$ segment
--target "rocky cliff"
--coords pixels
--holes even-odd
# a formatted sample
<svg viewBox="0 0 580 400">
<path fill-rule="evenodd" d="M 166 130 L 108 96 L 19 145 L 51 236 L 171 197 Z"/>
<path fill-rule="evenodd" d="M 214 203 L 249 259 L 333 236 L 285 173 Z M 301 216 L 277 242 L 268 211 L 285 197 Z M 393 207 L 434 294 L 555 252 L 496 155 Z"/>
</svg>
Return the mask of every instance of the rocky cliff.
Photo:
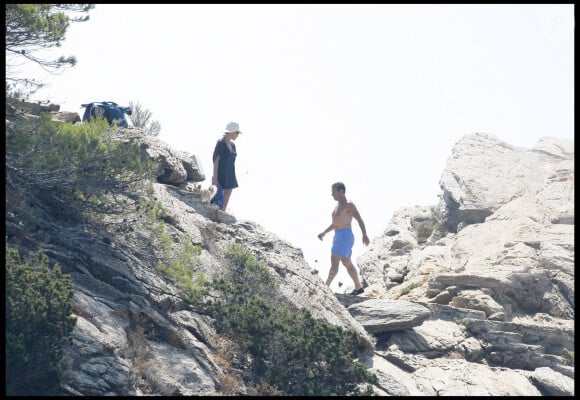
<svg viewBox="0 0 580 400">
<path fill-rule="evenodd" d="M 574 195 L 572 143 L 546 137 L 532 149 L 519 149 L 483 133 L 466 136 L 456 144 L 441 178 L 441 204 L 397 210 L 381 237 L 376 237 L 358 262 L 366 289 L 362 297 L 333 294 L 304 259 L 302 251 L 258 225 L 221 212 L 203 202 L 197 182 L 205 179 L 195 156 L 175 152 L 158 140 L 141 136 L 137 130 L 125 132 L 124 140 L 139 141 L 144 156 L 157 160 L 161 165 L 151 198 L 166 208 L 164 231 L 176 247 L 191 244 L 202 247 L 198 267 L 210 278 L 223 268 L 223 251 L 229 243 L 241 243 L 269 268 L 279 283 L 280 295 L 290 304 L 309 309 L 314 317 L 359 332 L 368 350 L 360 358 L 379 378 L 374 392 L 385 395 L 574 395 Z M 63 245 L 47 236 L 42 244 L 47 255 L 73 277 L 76 324 L 72 345 L 65 350 L 62 395 L 197 395 L 248 394 L 247 387 L 227 387 L 227 372 L 219 357 L 223 350 L 209 318 L 193 309 L 178 286 L 155 266 L 163 255 L 141 220 L 111 215 L 107 227 Z"/>
<path fill-rule="evenodd" d="M 573 143 L 553 138 L 544 138 L 532 149 L 516 148 L 490 135 L 474 134 L 465 137 L 455 145 L 440 179 L 441 199 L 438 205 L 400 209 L 394 215 L 381 236 L 374 238 L 368 250 L 357 260 L 367 286 L 366 293 L 376 299 L 350 305 L 347 310 L 378 338 L 374 359 L 387 360 L 406 372 L 399 381 L 405 388 L 401 393 L 436 395 L 569 395 L 573 393 L 574 369 L 574 157 Z M 421 321 L 400 329 L 402 303 L 416 309 L 405 317 Z"/>
</svg>

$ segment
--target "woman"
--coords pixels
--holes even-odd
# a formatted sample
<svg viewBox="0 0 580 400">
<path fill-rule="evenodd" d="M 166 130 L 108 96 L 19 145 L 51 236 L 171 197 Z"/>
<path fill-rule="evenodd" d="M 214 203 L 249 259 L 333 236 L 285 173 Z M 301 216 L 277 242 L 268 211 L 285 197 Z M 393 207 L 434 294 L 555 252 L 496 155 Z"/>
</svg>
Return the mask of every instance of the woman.
<svg viewBox="0 0 580 400">
<path fill-rule="evenodd" d="M 241 132 L 240 132 L 238 123 L 230 122 L 227 126 L 222 138 L 217 141 L 213 154 L 213 169 L 212 184 L 217 186 L 217 193 L 211 202 L 218 205 L 225 212 L 233 189 L 238 187 L 235 171 L 235 162 L 237 154 L 235 145 L 233 142 Z"/>
</svg>

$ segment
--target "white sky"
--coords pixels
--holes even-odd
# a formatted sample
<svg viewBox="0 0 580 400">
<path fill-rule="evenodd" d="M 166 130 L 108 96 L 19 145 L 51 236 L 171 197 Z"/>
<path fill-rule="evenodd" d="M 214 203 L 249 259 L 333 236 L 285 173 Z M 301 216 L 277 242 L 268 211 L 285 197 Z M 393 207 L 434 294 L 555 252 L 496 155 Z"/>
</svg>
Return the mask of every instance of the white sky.
<svg viewBox="0 0 580 400">
<path fill-rule="evenodd" d="M 330 224 L 334 203 L 329 190 L 334 181 L 344 181 L 347 197 L 355 202 L 364 220 L 371 240 L 381 234 L 397 208 L 435 204 L 439 201 L 439 180 L 454 144 L 465 135 L 477 132 L 490 133 L 513 145 L 530 148 L 544 135 L 574 140 L 574 4 L 546 5 L 294 5 L 290 4 L 242 5 L 131 5 L 97 4 L 88 22 L 71 25 L 58 55 L 75 55 L 79 64 L 57 76 L 40 74 L 36 77 L 48 85 L 32 97 L 60 104 L 63 111 L 83 112 L 80 104 L 93 101 L 138 102 L 162 125 L 160 138 L 176 149 L 198 155 L 209 184 L 212 170 L 211 157 L 215 143 L 230 120 L 238 122 L 243 133 L 237 140 L 238 156 L 236 164 L 239 187 L 233 191 L 229 211 L 240 219 L 253 220 L 278 236 L 303 249 L 306 259 L 325 281 L 328 272 L 332 233 L 320 243 L 316 236 Z M 352 290 L 352 282 L 342 266 L 331 287 L 336 291 Z M 364 251 L 359 226 L 353 221 L 356 244 L 353 250 L 354 262 Z"/>
</svg>

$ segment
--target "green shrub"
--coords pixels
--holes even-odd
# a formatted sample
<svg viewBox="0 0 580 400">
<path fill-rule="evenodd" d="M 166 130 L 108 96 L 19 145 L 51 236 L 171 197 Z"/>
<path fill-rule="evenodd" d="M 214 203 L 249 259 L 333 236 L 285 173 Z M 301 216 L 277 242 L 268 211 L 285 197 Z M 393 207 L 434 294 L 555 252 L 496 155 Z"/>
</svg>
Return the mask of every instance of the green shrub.
<svg viewBox="0 0 580 400">
<path fill-rule="evenodd" d="M 224 255 L 227 261 L 227 266 L 222 276 L 226 282 L 228 282 L 239 290 L 243 289 L 244 295 L 248 298 L 255 296 L 260 296 L 266 299 L 276 302 L 276 295 L 278 292 L 278 283 L 270 271 L 267 265 L 260 261 L 248 250 L 241 245 L 236 243 L 231 243 L 225 251 Z"/>
<path fill-rule="evenodd" d="M 200 246 L 189 243 L 174 249 L 175 244 L 171 238 L 163 229 L 163 223 L 159 223 L 156 230 L 163 254 L 157 268 L 166 274 L 184 290 L 190 301 L 195 303 L 199 301 L 206 291 L 207 282 L 203 273 L 196 273 L 196 268 L 199 264 L 199 257 L 201 250 Z M 183 240 L 189 240 L 188 236 L 184 235 Z"/>
<path fill-rule="evenodd" d="M 435 224 L 435 226 L 434 230 L 440 238 L 445 237 L 447 234 L 449 232 L 444 223 L 439 222 Z"/>
<path fill-rule="evenodd" d="M 416 282 L 414 282 L 401 289 L 400 293 L 401 295 L 405 295 L 410 293 L 412 289 L 416 288 L 420 286 L 420 283 Z"/>
<path fill-rule="evenodd" d="M 63 274 L 57 264 L 51 269 L 48 265 L 48 258 L 41 252 L 29 255 L 30 263 L 24 263 L 16 249 L 6 246 L 6 394 L 18 395 L 49 394 L 58 388 L 60 381 L 59 363 L 62 356 L 63 346 L 70 342 L 76 319 L 71 316 L 74 305 L 72 299 L 72 281 L 69 275 Z"/>
<path fill-rule="evenodd" d="M 517 302 L 513 297 L 510 297 L 509 300 L 510 300 L 510 304 L 512 313 L 515 313 L 517 310 L 518 309 Z"/>
<path fill-rule="evenodd" d="M 432 233 L 434 229 L 434 222 L 429 220 L 427 221 L 422 221 L 415 224 L 416 235 L 418 244 L 422 244 L 425 243 Z"/>
<path fill-rule="evenodd" d="M 163 205 L 160 201 L 155 201 L 144 199 L 139 199 L 139 204 L 141 208 L 143 208 L 150 218 L 155 221 L 165 221 L 168 215 L 168 211 Z"/>
<path fill-rule="evenodd" d="M 365 382 L 376 383 L 376 377 L 361 364 L 355 361 L 358 353 L 363 347 L 360 336 L 356 332 L 314 319 L 308 309 L 293 310 L 277 301 L 274 295 L 277 283 L 266 266 L 240 245 L 232 243 L 225 252 L 229 272 L 221 278 L 212 281 L 211 287 L 221 293 L 216 299 L 205 304 L 205 308 L 215 319 L 218 332 L 237 342 L 241 349 L 251 354 L 250 370 L 255 383 L 275 386 L 286 395 L 308 396 L 343 395 L 356 392 L 358 383 Z"/>
<path fill-rule="evenodd" d="M 37 212 L 42 213 L 42 217 L 68 221 L 75 224 L 105 213 L 121 213 L 127 208 L 126 198 L 119 202 L 120 195 L 133 192 L 136 197 L 145 186 L 143 182 L 150 182 L 154 177 L 155 163 L 149 159 L 142 157 L 140 146 L 125 140 L 119 140 L 114 129 L 109 127 L 106 121 L 87 123 L 80 125 L 52 122 L 50 114 L 44 113 L 36 118 L 22 118 L 17 115 L 7 115 L 13 122 L 6 126 L 6 185 L 23 199 L 23 204 Z"/>
<path fill-rule="evenodd" d="M 453 319 L 456 324 L 465 326 L 467 328 L 470 326 L 471 322 L 471 320 L 467 318 L 463 318 L 455 317 Z"/>
</svg>

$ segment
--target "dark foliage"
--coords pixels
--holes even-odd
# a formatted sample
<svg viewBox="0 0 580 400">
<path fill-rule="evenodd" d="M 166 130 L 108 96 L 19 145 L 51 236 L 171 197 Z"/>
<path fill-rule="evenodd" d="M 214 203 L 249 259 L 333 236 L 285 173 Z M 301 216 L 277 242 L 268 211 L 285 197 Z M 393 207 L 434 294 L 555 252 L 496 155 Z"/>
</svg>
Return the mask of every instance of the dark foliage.
<svg viewBox="0 0 580 400">
<path fill-rule="evenodd" d="M 308 309 L 294 310 L 279 303 L 273 298 L 275 283 L 267 268 L 255 259 L 253 255 L 239 245 L 233 244 L 226 252 L 230 272 L 226 278 L 213 281 L 212 288 L 220 293 L 219 299 L 205 304 L 206 308 L 214 318 L 219 332 L 236 341 L 251 357 L 250 370 L 255 381 L 275 386 L 286 395 L 309 396 L 343 395 L 355 393 L 358 383 L 376 383 L 376 377 L 355 360 L 358 352 L 363 350 L 362 342 L 357 333 L 313 318 Z"/>
<path fill-rule="evenodd" d="M 60 383 L 59 362 L 62 356 L 63 346 L 70 342 L 76 321 L 71 315 L 74 307 L 72 290 L 73 284 L 70 276 L 62 273 L 58 265 L 50 269 L 47 257 L 41 253 L 30 254 L 28 263 L 24 263 L 17 250 L 7 247 L 6 258 L 6 395 L 29 395 L 54 393 Z"/>
</svg>

